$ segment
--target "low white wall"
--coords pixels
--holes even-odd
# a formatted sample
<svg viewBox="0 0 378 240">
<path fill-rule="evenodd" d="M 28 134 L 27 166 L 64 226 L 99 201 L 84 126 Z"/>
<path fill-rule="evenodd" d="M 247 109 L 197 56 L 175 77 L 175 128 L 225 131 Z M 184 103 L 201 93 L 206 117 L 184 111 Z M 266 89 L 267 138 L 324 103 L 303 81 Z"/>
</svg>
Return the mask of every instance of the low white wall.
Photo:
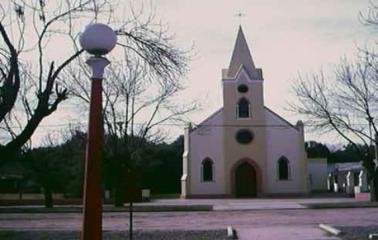
<svg viewBox="0 0 378 240">
<path fill-rule="evenodd" d="M 307 169 L 310 181 L 310 187 L 311 191 L 326 191 L 327 189 L 327 176 L 328 178 L 327 169 L 327 159 L 323 158 L 309 158 L 308 161 L 308 169 Z"/>
</svg>

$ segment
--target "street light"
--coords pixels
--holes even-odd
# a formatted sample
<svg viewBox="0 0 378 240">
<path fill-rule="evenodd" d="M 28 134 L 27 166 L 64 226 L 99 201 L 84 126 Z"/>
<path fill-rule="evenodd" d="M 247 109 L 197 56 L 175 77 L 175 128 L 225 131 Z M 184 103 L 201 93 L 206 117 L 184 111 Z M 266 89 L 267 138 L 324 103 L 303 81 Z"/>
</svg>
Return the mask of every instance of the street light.
<svg viewBox="0 0 378 240">
<path fill-rule="evenodd" d="M 92 73 L 92 77 L 89 119 L 88 128 L 86 148 L 85 169 L 83 206 L 83 223 L 81 236 L 81 240 L 102 240 L 102 202 L 101 179 L 101 163 L 103 144 L 103 127 L 102 104 L 102 80 L 105 67 L 110 63 L 103 55 L 107 54 L 115 47 L 117 39 L 116 35 L 110 27 L 104 24 L 98 23 L 88 25 L 80 35 L 80 43 L 83 49 L 93 55 L 85 62 L 91 67 Z"/>
</svg>

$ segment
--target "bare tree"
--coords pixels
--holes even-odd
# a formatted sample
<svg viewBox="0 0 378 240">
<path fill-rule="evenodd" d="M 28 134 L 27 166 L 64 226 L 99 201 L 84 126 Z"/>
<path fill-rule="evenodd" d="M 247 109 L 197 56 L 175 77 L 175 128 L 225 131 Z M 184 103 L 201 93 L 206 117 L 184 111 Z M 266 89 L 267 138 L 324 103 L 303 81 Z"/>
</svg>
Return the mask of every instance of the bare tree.
<svg viewBox="0 0 378 240">
<path fill-rule="evenodd" d="M 377 200 L 378 176 L 377 164 L 374 160 L 374 152 L 364 152 L 361 145 L 377 144 L 375 136 L 378 134 L 378 109 L 377 105 L 378 97 L 378 75 L 376 69 L 377 66 L 367 54 L 365 58 L 356 63 L 350 63 L 345 60 L 343 60 L 335 71 L 333 78 L 326 78 L 322 72 L 305 78 L 300 76 L 297 82 L 293 85 L 293 89 L 298 98 L 297 103 L 292 105 L 292 109 L 298 113 L 307 116 L 307 124 L 315 130 L 322 132 L 329 132 L 334 131 L 345 140 L 353 146 L 359 152 L 364 165 L 371 179 L 372 200 Z"/>
<path fill-rule="evenodd" d="M 187 71 L 188 52 L 181 50 L 173 44 L 173 38 L 162 24 L 153 23 L 153 14 L 143 19 L 144 7 L 136 11 L 132 10 L 129 18 L 117 19 L 115 14 L 121 3 L 114 0 L 86 0 L 58 1 L 10 0 L 0 4 L 0 33 L 2 41 L 0 47 L 0 128 L 3 141 L 0 144 L 0 164 L 9 159 L 27 143 L 43 119 L 56 111 L 61 102 L 68 98 L 69 93 L 64 84 L 57 83 L 65 80 L 61 72 L 74 61 L 81 66 L 83 61 L 79 56 L 83 53 L 76 40 L 82 26 L 93 21 L 100 21 L 110 23 L 119 35 L 118 44 L 127 53 L 134 56 L 144 62 L 150 73 L 160 77 L 165 82 L 174 84 L 176 79 Z"/>
<path fill-rule="evenodd" d="M 43 0 L 37 1 L 11 1 L 0 3 L 0 31 L 2 43 L 0 47 L 0 120 L 2 135 L 9 135 L 0 146 L 1 164 L 19 151 L 30 138 L 42 120 L 54 112 L 60 103 L 68 97 L 67 89 L 60 87 L 57 81 L 62 70 L 81 54 L 82 50 L 71 48 L 67 55 L 56 61 L 51 60 L 47 48 L 54 43 L 49 42 L 54 35 L 64 35 L 71 36 L 73 32 L 71 25 L 73 20 L 85 14 L 93 13 L 92 1 L 70 1 L 58 3 L 47 3 Z"/>
<path fill-rule="evenodd" d="M 377 147 L 378 135 L 378 108 L 377 104 L 378 98 L 378 56 L 373 49 L 366 48 L 359 49 L 361 55 L 355 63 L 348 62 L 346 59 L 342 60 L 336 69 L 333 77 L 325 77 L 323 72 L 304 78 L 299 76 L 298 80 L 293 86 L 294 93 L 298 96 L 298 103 L 291 106 L 292 110 L 296 112 L 304 115 L 308 118 L 307 123 L 313 130 L 327 132 L 335 132 L 355 148 L 359 153 L 370 178 L 371 194 L 371 201 L 378 201 L 378 151 Z M 371 1 L 367 12 L 360 12 L 360 21 L 368 26 L 373 27 L 378 26 L 378 6 Z M 369 150 L 365 151 L 362 149 L 373 149 L 365 146 L 375 145 L 375 153 Z"/>
<path fill-rule="evenodd" d="M 151 74 L 149 65 L 136 59 L 132 59 L 125 57 L 124 61 L 118 63 L 114 63 L 109 67 L 103 89 L 104 101 L 104 116 L 106 135 L 106 156 L 105 158 L 110 169 L 113 180 L 112 187 L 114 194 L 115 205 L 122 206 L 124 200 L 125 188 L 124 183 L 126 182 L 125 177 L 132 171 L 137 171 L 138 168 L 145 164 L 141 158 L 144 147 L 148 142 L 158 142 L 164 140 L 165 136 L 164 132 L 159 127 L 163 124 L 173 124 L 182 123 L 186 114 L 196 109 L 196 104 L 192 102 L 183 103 L 174 101 L 182 88 L 180 81 L 171 79 L 170 80 L 157 78 L 157 74 Z M 72 93 L 84 102 L 89 102 L 88 96 L 89 86 L 81 81 L 77 74 L 79 71 L 73 70 L 70 74 Z"/>
</svg>

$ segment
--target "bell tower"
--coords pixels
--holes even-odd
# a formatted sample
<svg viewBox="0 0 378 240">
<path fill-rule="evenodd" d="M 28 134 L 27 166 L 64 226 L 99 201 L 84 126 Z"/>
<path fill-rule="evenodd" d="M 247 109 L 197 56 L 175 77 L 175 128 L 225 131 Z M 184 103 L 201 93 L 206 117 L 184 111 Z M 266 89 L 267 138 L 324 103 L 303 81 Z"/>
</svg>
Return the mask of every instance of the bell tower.
<svg viewBox="0 0 378 240">
<path fill-rule="evenodd" d="M 233 172 L 229 170 L 235 168 L 239 161 L 246 159 L 256 165 L 260 169 L 256 169 L 261 177 L 261 187 L 257 191 L 257 195 L 265 191 L 266 148 L 265 113 L 263 90 L 263 78 L 261 68 L 256 68 L 241 26 L 240 25 L 238 32 L 230 63 L 228 68 L 222 70 L 223 100 L 223 106 L 224 144 L 223 148 L 225 160 L 225 174 L 229 181 L 226 181 L 226 192 L 235 195 L 233 179 Z"/>
<path fill-rule="evenodd" d="M 248 101 L 250 105 L 249 107 L 250 113 L 248 124 L 251 124 L 251 121 L 257 124 L 261 122 L 264 114 L 263 81 L 262 71 L 260 68 L 256 68 L 249 50 L 242 28 L 240 25 L 238 32 L 236 41 L 228 69 L 223 69 L 222 73 L 223 91 L 223 103 L 225 114 L 225 123 L 233 124 L 237 122 L 239 124 L 247 121 L 243 121 L 242 117 L 237 116 L 237 102 L 242 98 Z"/>
</svg>

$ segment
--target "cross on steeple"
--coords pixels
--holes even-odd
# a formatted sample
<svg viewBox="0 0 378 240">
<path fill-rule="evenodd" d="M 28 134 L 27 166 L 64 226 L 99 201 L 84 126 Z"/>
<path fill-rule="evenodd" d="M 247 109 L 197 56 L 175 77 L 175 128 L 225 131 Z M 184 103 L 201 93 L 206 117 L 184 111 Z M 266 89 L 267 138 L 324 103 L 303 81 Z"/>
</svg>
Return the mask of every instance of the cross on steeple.
<svg viewBox="0 0 378 240">
<path fill-rule="evenodd" d="M 239 25 L 241 25 L 241 21 L 242 17 L 245 17 L 246 15 L 247 14 L 240 12 L 242 11 L 240 11 L 233 16 L 237 17 L 239 20 Z"/>
</svg>

